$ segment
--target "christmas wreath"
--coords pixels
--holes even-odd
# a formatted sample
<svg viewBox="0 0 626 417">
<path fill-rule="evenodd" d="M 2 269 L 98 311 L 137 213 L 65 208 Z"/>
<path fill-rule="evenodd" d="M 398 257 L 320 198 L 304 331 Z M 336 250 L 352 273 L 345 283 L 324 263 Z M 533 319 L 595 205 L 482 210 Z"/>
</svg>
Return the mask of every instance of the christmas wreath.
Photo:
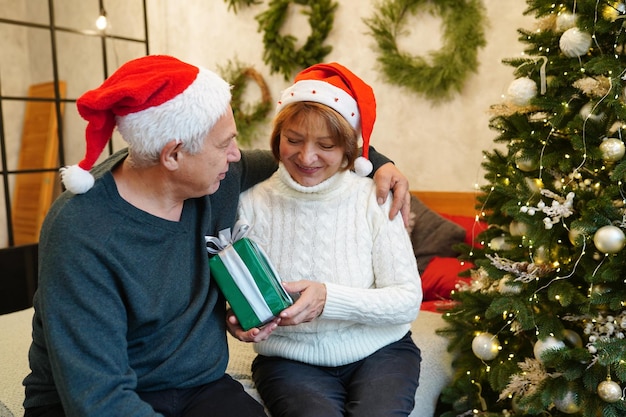
<svg viewBox="0 0 626 417">
<path fill-rule="evenodd" d="M 219 68 L 221 75 L 226 81 L 232 85 L 231 94 L 232 94 L 231 105 L 238 132 L 238 142 L 242 145 L 250 145 L 254 138 L 253 134 L 256 129 L 258 124 L 266 118 L 272 107 L 271 95 L 268 87 L 262 75 L 253 68 L 245 66 L 239 62 L 235 62 L 229 61 L 227 65 Z M 253 105 L 244 103 L 243 96 L 249 81 L 253 81 L 260 88 L 261 96 L 261 100 Z"/>
<path fill-rule="evenodd" d="M 294 72 L 312 65 L 321 62 L 333 47 L 322 44 L 333 27 L 334 13 L 338 5 L 330 0 L 271 0 L 268 10 L 256 16 L 259 26 L 259 31 L 263 31 L 264 54 L 263 58 L 265 63 L 269 65 L 272 73 L 282 73 L 286 80 L 290 79 Z M 279 32 L 285 20 L 290 3 L 294 3 L 308 7 L 310 11 L 303 13 L 309 16 L 308 20 L 311 28 L 311 33 L 302 47 L 296 50 L 295 43 L 297 39 L 291 35 L 282 36 Z"/>
<path fill-rule="evenodd" d="M 484 9 L 480 0 L 386 0 L 378 5 L 374 16 L 364 20 L 376 41 L 380 54 L 377 59 L 388 82 L 411 89 L 433 100 L 449 99 L 452 93 L 460 91 L 469 72 L 476 72 L 478 47 L 486 45 L 483 31 Z M 404 33 L 404 20 L 408 14 L 415 14 L 419 8 L 429 6 L 431 13 L 441 16 L 444 28 L 442 49 L 429 53 L 429 59 L 400 52 L 396 42 L 396 37 Z"/>
<path fill-rule="evenodd" d="M 228 5 L 228 10 L 233 9 L 234 12 L 237 13 L 237 7 L 248 7 L 252 5 L 260 4 L 260 0 L 225 0 L 225 1 Z"/>
</svg>

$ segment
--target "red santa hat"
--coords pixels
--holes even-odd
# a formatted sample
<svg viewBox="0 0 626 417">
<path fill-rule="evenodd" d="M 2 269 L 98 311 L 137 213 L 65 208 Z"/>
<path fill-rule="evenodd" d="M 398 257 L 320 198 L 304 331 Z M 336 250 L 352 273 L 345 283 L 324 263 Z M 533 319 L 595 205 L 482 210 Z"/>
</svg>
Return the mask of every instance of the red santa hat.
<svg viewBox="0 0 626 417">
<path fill-rule="evenodd" d="M 369 159 L 369 143 L 376 116 L 376 103 L 374 94 L 371 87 L 345 67 L 337 63 L 329 63 L 327 64 L 316 64 L 302 71 L 295 77 L 294 84 L 282 92 L 277 108 L 277 112 L 281 111 L 284 107 L 293 102 L 310 101 L 326 105 L 341 114 L 355 129 L 360 130 L 363 141 L 363 149 L 362 156 L 355 161 L 355 173 L 366 177 L 372 170 L 372 165 Z"/>
<path fill-rule="evenodd" d="M 192 138 L 205 135 L 229 107 L 231 98 L 230 86 L 218 75 L 206 69 L 188 64 L 170 56 L 152 55 L 129 61 L 123 65 L 97 88 L 87 92 L 77 100 L 78 113 L 88 122 L 86 129 L 86 155 L 77 165 L 61 168 L 61 176 L 64 186 L 75 194 L 85 193 L 94 185 L 94 178 L 88 171 L 92 168 L 107 144 L 116 126 L 124 139 L 132 147 L 159 151 L 168 142 L 176 138 L 184 143 Z"/>
</svg>

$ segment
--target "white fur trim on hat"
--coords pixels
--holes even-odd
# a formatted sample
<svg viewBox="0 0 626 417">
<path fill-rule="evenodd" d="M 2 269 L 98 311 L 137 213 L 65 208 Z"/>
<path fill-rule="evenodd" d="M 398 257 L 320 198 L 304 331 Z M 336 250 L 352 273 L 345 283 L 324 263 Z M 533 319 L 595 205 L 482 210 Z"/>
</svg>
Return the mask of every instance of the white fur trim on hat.
<svg viewBox="0 0 626 417">
<path fill-rule="evenodd" d="M 124 140 L 136 150 L 142 153 L 158 153 L 166 143 L 174 139 L 179 139 L 184 143 L 194 137 L 198 138 L 206 134 L 225 113 L 229 107 L 231 99 L 231 92 L 230 85 L 215 73 L 201 67 L 197 78 L 179 95 L 157 106 L 150 107 L 144 110 L 123 116 L 117 118 L 117 127 Z"/>
<path fill-rule="evenodd" d="M 360 114 L 356 100 L 344 90 L 324 81 L 316 80 L 300 80 L 288 88 L 283 91 L 275 113 L 279 112 L 287 105 L 296 102 L 309 101 L 323 104 L 333 109 L 339 113 L 357 130 L 360 126 Z"/>
</svg>

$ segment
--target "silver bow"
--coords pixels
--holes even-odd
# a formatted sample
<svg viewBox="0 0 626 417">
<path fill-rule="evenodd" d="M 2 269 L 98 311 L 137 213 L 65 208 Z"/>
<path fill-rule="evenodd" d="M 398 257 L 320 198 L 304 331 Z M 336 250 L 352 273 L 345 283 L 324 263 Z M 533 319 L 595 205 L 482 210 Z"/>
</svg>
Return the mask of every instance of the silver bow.
<svg viewBox="0 0 626 417">
<path fill-rule="evenodd" d="M 218 236 L 205 236 L 205 239 L 208 253 L 213 255 L 218 253 L 238 240 L 244 237 L 249 232 L 250 226 L 241 221 L 237 221 L 234 226 L 232 232 L 230 228 L 224 229 L 218 232 Z"/>
</svg>

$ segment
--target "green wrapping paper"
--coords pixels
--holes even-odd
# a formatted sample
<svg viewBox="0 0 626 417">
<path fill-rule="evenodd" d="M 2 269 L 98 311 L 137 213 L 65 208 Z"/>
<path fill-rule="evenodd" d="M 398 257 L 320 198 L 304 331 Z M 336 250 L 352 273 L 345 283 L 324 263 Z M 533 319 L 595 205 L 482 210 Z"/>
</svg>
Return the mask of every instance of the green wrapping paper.
<svg viewBox="0 0 626 417">
<path fill-rule="evenodd" d="M 278 274 L 261 248 L 253 240 L 243 237 L 226 246 L 209 259 L 209 264 L 212 275 L 229 304 L 244 330 L 262 326 L 273 319 L 284 309 L 293 304 L 293 300 L 281 285 Z"/>
</svg>

